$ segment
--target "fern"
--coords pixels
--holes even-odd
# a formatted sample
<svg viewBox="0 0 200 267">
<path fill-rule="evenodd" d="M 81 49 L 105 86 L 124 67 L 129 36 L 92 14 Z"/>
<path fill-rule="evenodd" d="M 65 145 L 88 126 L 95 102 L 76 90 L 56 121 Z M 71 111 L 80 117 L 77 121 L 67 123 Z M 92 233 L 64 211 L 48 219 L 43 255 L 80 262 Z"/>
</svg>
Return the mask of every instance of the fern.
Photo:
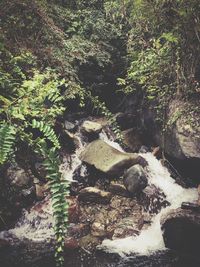
<svg viewBox="0 0 200 267">
<path fill-rule="evenodd" d="M 64 242 L 66 231 L 68 224 L 68 203 L 66 202 L 66 198 L 69 194 L 69 186 L 68 181 L 64 179 L 59 170 L 60 161 L 58 155 L 57 150 L 60 146 L 58 139 L 56 135 L 51 127 L 33 119 L 32 124 L 33 128 L 36 128 L 40 130 L 48 140 L 52 142 L 53 146 L 54 147 L 48 148 L 47 143 L 45 139 L 38 138 L 36 141 L 36 147 L 35 151 L 40 153 L 45 159 L 43 164 L 47 172 L 48 183 L 51 193 L 51 198 L 53 211 L 53 215 L 55 220 L 54 228 L 56 240 L 56 249 L 55 256 L 56 262 L 58 267 L 63 266 L 64 260 L 63 251 L 64 253 Z"/>
<path fill-rule="evenodd" d="M 60 147 L 60 145 L 57 137 L 54 131 L 50 126 L 46 124 L 42 121 L 36 121 L 35 119 L 33 120 L 32 121 L 32 127 L 35 128 L 39 129 L 49 141 L 51 141 L 55 147 L 59 149 Z"/>
<path fill-rule="evenodd" d="M 7 159 L 10 152 L 11 154 L 12 148 L 12 146 L 15 140 L 15 131 L 14 127 L 6 123 L 4 123 L 0 125 L 0 165 L 4 163 Z"/>
</svg>

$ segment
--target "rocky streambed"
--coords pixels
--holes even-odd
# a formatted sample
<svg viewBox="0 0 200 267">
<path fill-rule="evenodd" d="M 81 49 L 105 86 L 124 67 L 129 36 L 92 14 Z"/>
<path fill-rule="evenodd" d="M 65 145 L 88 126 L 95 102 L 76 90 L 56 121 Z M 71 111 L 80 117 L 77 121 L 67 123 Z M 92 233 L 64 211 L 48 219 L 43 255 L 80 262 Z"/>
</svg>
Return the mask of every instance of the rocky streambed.
<svg viewBox="0 0 200 267">
<path fill-rule="evenodd" d="M 187 216 L 183 215 L 187 212 L 180 208 L 182 202 L 185 201 L 194 203 L 198 197 L 196 189 L 184 189 L 174 181 L 165 167 L 150 152 L 146 153 L 130 153 L 123 151 L 119 145 L 113 141 L 112 134 L 106 124 L 95 122 L 87 121 L 74 130 L 71 124 L 65 122 L 66 134 L 74 143 L 76 150 L 74 154 L 68 155 L 63 154 L 63 163 L 61 167 L 61 172 L 71 183 L 71 193 L 67 200 L 69 204 L 69 225 L 65 241 L 66 266 L 105 266 L 131 266 L 132 261 L 139 262 L 134 266 L 156 266 L 152 253 L 165 250 L 165 245 L 178 251 L 187 251 L 180 249 L 183 243 L 180 239 L 179 246 L 174 246 L 173 233 L 178 227 L 173 228 L 174 213 L 179 209 L 179 223 L 178 229 L 184 229 L 180 236 L 177 232 L 176 240 L 187 231 L 185 242 L 195 242 L 195 247 L 199 247 L 198 238 L 191 240 L 193 228 L 195 224 L 195 232 L 199 238 L 200 222 L 198 207 L 194 210 L 189 209 Z M 0 262 L 2 266 L 43 266 L 48 263 L 48 267 L 52 265 L 54 247 L 53 218 L 51 203 L 49 194 L 45 184 L 37 188 L 37 195 L 40 200 L 24 211 L 21 217 L 12 229 L 1 231 L 0 236 Z M 168 264 L 170 257 L 166 258 L 161 256 L 162 266 L 173 266 Z M 185 223 L 191 227 L 180 227 Z M 164 233 L 164 241 L 162 236 L 161 225 Z M 199 249 L 194 252 L 198 255 Z M 131 258 L 136 253 L 137 257 Z M 148 254 L 150 262 L 146 258 Z M 101 252 L 101 257 L 97 255 Z"/>
</svg>

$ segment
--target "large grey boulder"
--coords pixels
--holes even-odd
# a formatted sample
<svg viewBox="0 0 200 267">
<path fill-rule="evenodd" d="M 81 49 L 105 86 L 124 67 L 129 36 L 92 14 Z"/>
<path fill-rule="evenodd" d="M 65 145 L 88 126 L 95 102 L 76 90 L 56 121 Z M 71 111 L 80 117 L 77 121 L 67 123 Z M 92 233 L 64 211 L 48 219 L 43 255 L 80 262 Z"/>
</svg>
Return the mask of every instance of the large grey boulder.
<svg viewBox="0 0 200 267">
<path fill-rule="evenodd" d="M 124 184 L 128 191 L 132 194 L 136 194 L 141 192 L 147 185 L 148 184 L 147 175 L 143 168 L 143 167 L 138 164 L 137 164 L 128 169 L 124 174 L 123 179 Z"/>
<path fill-rule="evenodd" d="M 165 149 L 166 153 L 178 159 L 193 158 L 198 158 L 200 159 L 200 125 L 199 128 L 199 132 L 197 133 L 193 127 L 188 123 L 184 122 L 184 118 L 180 118 L 166 133 L 165 138 Z"/>
<path fill-rule="evenodd" d="M 136 154 L 132 153 L 130 153 L 122 152 L 116 149 L 105 142 L 101 140 L 96 140 L 89 144 L 81 154 L 80 159 L 88 164 L 93 166 L 97 169 L 109 175 L 115 175 L 119 176 L 123 171 L 126 168 L 128 168 L 133 165 L 138 163 L 141 159 L 141 157 Z"/>
<path fill-rule="evenodd" d="M 184 209 L 179 208 L 179 209 L 172 210 L 162 216 L 161 221 L 161 227 L 163 231 L 163 236 L 166 247 L 176 250 L 183 253 L 190 253 L 194 254 L 199 255 L 200 251 L 200 212 Z"/>
<path fill-rule="evenodd" d="M 163 145 L 166 153 L 172 157 L 180 160 L 197 158 L 200 159 L 200 123 L 199 116 L 193 111 L 196 107 L 194 103 L 184 102 L 180 100 L 175 100 L 170 103 L 168 112 L 167 116 L 169 126 L 165 132 L 164 141 Z M 184 111 L 188 110 L 188 112 Z"/>
</svg>

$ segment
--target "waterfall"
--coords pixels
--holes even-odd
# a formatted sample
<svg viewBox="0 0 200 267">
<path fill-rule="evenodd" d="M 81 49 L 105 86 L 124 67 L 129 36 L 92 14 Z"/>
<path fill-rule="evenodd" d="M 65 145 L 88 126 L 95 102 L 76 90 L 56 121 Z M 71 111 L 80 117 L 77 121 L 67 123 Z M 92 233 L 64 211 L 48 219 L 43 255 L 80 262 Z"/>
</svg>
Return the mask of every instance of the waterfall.
<svg viewBox="0 0 200 267">
<path fill-rule="evenodd" d="M 139 236 L 135 237 L 130 237 L 122 239 L 110 240 L 104 240 L 101 246 L 105 251 L 117 253 L 123 256 L 134 253 L 144 255 L 149 255 L 159 250 L 164 250 L 165 248 L 160 225 L 160 218 L 170 210 L 175 209 L 180 207 L 182 202 L 192 202 L 196 201 L 198 197 L 196 189 L 186 189 L 177 184 L 171 176 L 166 167 L 165 167 L 150 153 L 140 154 L 148 163 L 148 167 L 149 184 L 155 185 L 158 188 L 163 191 L 166 196 L 166 200 L 170 203 L 170 206 L 161 209 L 161 210 L 154 218 L 151 225 L 146 229 L 141 232 Z"/>
<path fill-rule="evenodd" d="M 122 256 L 133 254 L 148 255 L 152 254 L 157 251 L 165 249 L 160 223 L 161 217 L 169 211 L 180 207 L 182 202 L 192 202 L 196 201 L 198 197 L 196 189 L 186 189 L 177 184 L 168 171 L 151 153 L 143 153 L 145 154 L 140 154 L 148 163 L 147 169 L 149 185 L 154 185 L 163 192 L 166 197 L 166 199 L 170 204 L 170 206 L 161 209 L 159 213 L 153 217 L 151 225 L 146 229 L 141 231 L 140 236 L 133 236 L 122 239 L 108 240 L 109 239 L 104 240 L 100 248 L 108 252 L 117 253 Z M 15 226 L 15 228 L 1 233 L 0 237 L 6 235 L 12 235 L 12 234 L 20 240 L 27 239 L 36 242 L 46 242 L 52 240 L 54 236 L 53 227 L 53 216 L 50 198 L 48 196 L 44 201 L 40 202 L 33 206 L 30 210 L 26 210 L 21 218 Z M 80 166 L 80 176 L 85 177 L 88 169 L 84 166 L 79 158 L 80 153 L 84 148 L 86 144 L 83 140 L 80 132 L 76 132 L 75 136 L 78 143 L 77 149 L 73 155 L 65 155 L 63 158 L 63 162 L 59 168 L 64 178 L 70 182 L 74 181 L 73 179 L 74 171 Z M 103 131 L 100 135 L 100 138 L 116 149 L 123 151 L 122 149 L 107 132 Z M 41 205 L 43 208 L 41 211 Z"/>
<path fill-rule="evenodd" d="M 51 240 L 54 236 L 53 226 L 54 222 L 53 213 L 50 197 L 48 195 L 47 198 L 33 206 L 30 210 L 24 210 L 22 216 L 16 224 L 14 228 L 9 230 L 9 234 L 13 235 L 21 240 L 27 239 L 38 242 L 45 240 Z M 85 166 L 81 166 L 82 163 L 79 157 L 80 154 L 86 144 L 82 140 L 80 133 L 78 132 L 76 135 L 76 139 L 78 142 L 78 146 L 74 154 L 70 155 L 64 155 L 63 158 L 62 163 L 60 166 L 60 171 L 63 176 L 69 183 L 74 182 L 73 177 L 74 171 L 81 165 L 80 175 L 84 177 L 87 170 Z M 42 205 L 42 210 L 40 209 Z M 1 233 L 0 236 L 1 238 Z"/>
</svg>

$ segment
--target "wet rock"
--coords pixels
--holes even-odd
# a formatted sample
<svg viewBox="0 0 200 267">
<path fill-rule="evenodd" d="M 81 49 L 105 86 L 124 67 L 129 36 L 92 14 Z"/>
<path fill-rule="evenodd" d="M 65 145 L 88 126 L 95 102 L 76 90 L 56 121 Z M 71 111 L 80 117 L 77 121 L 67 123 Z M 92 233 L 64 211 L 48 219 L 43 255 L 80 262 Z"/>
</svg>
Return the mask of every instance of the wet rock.
<svg viewBox="0 0 200 267">
<path fill-rule="evenodd" d="M 82 204 L 80 208 L 81 209 L 80 222 L 86 224 L 91 224 L 95 221 L 101 222 L 102 224 L 106 224 L 106 220 L 108 216 L 108 209 L 109 205 L 107 203 L 106 205 L 104 204 L 86 203 L 82 202 L 83 206 Z"/>
<path fill-rule="evenodd" d="M 141 166 L 137 164 L 128 169 L 124 174 L 123 179 L 124 184 L 126 188 L 131 194 L 136 195 L 134 194 L 139 194 L 147 185 L 148 184 L 147 175 L 142 166 Z"/>
<path fill-rule="evenodd" d="M 139 230 L 142 228 L 143 224 L 143 220 L 141 214 L 137 214 L 140 216 L 132 216 L 124 218 L 117 224 L 116 223 L 115 228 L 112 239 L 124 238 L 127 237 L 131 236 L 135 236 L 139 234 Z"/>
<path fill-rule="evenodd" d="M 68 200 L 69 205 L 68 212 L 68 219 L 70 223 L 75 223 L 79 222 L 80 211 L 80 207 L 77 197 L 68 197 L 67 202 Z"/>
<path fill-rule="evenodd" d="M 0 237 L 0 249 L 5 248 L 9 246 L 9 244 L 8 240 L 5 239 Z"/>
<path fill-rule="evenodd" d="M 89 204 L 85 204 L 81 205 L 81 211 L 80 222 L 84 224 L 91 224 L 93 227 L 92 234 L 99 237 L 104 236 L 109 237 L 107 238 L 112 238 L 113 235 L 118 223 L 125 217 L 134 216 L 134 222 L 138 221 L 139 222 L 142 217 L 142 207 L 138 204 L 136 199 L 123 197 L 114 195 L 111 200 L 109 204 L 104 205 L 91 203 Z M 139 229 L 139 225 L 138 227 L 137 229 Z"/>
<path fill-rule="evenodd" d="M 30 170 L 25 171 L 24 169 L 20 167 L 16 164 L 13 164 L 8 167 L 7 165 L 4 170 L 1 174 L 1 180 L 0 201 L 0 205 L 2 220 L 0 218 L 0 228 L 5 227 L 5 223 L 3 222 L 5 220 L 7 228 L 10 223 L 14 223 L 19 216 L 23 208 L 29 206 L 35 199 L 35 187 L 33 183 L 34 178 Z"/>
<path fill-rule="evenodd" d="M 106 232 L 105 225 L 97 221 L 98 222 L 94 222 L 91 227 L 91 231 L 92 235 L 98 237 L 102 237 L 106 236 L 107 233 Z"/>
<path fill-rule="evenodd" d="M 181 207 L 183 209 L 185 209 L 193 211 L 200 212 L 200 208 L 198 204 L 199 203 L 184 202 L 182 202 Z"/>
<path fill-rule="evenodd" d="M 64 131 L 65 133 L 65 138 L 66 136 L 65 141 L 66 143 L 70 143 L 68 145 L 70 144 L 70 146 L 75 148 L 80 146 L 80 141 L 78 137 L 77 138 L 76 134 L 69 132 L 71 131 L 66 130 Z"/>
<path fill-rule="evenodd" d="M 140 149 L 139 148 L 139 153 L 145 153 L 150 152 L 150 149 L 146 146 L 142 145 Z"/>
<path fill-rule="evenodd" d="M 166 137 L 165 146 L 166 153 L 178 159 L 191 158 L 199 158 L 200 160 L 200 139 L 199 135 L 195 133 L 195 131 L 191 125 L 183 122 L 185 120 L 182 118 L 177 121 L 175 127 L 173 127 L 166 133 Z M 199 130 L 200 132 L 200 127 Z"/>
<path fill-rule="evenodd" d="M 148 185 L 141 193 L 138 197 L 139 202 L 144 208 L 144 210 L 149 212 L 150 213 L 157 213 L 162 209 L 160 208 L 165 207 L 169 205 L 169 204 L 166 200 L 166 198 L 163 192 L 161 192 L 158 188 L 153 185 Z"/>
<path fill-rule="evenodd" d="M 168 213 L 162 216 L 161 221 L 161 227 L 163 231 L 163 236 L 166 247 L 176 250 L 183 253 L 189 253 L 199 255 L 200 251 L 200 212 L 196 212 L 189 210 L 183 209 L 178 209 L 169 211 Z"/>
<path fill-rule="evenodd" d="M 9 266 L 15 266 L 14 263 L 18 266 L 22 266 L 22 263 L 33 263 L 38 259 L 42 259 L 45 257 L 49 257 L 54 255 L 55 236 L 53 228 L 54 222 L 52 207 L 50 198 L 48 197 L 43 200 L 37 203 L 28 211 L 24 211 L 24 213 L 15 226 L 15 228 L 0 233 L 0 244 L 2 244 L 2 249 L 0 249 L 0 263 L 5 263 L 9 263 Z M 65 249 L 68 250 L 76 249 L 78 240 L 75 236 L 70 236 L 67 231 L 65 242 Z M 76 201 L 71 199 L 70 202 Z M 6 254 L 4 249 L 4 248 L 6 249 Z M 5 264 L 1 265 L 5 267 Z"/>
<path fill-rule="evenodd" d="M 134 152 L 137 152 L 140 148 L 142 146 L 142 142 L 141 137 L 137 130 L 133 128 L 126 130 L 122 132 L 123 136 L 123 140 L 124 144 Z"/>
<path fill-rule="evenodd" d="M 14 229 L 11 229 L 0 233 L 0 239 L 5 240 L 7 243 L 6 253 L 0 249 L 0 262 L 9 263 L 9 266 L 14 266 L 18 264 L 18 266 L 22 266 L 22 260 L 27 263 L 29 262 L 33 263 L 37 259 L 41 259 L 45 256 L 49 255 L 53 255 L 54 240 L 53 223 L 53 216 L 50 202 L 47 198 L 43 201 L 38 203 L 32 207 L 29 211 L 25 211 L 21 218 L 19 220 Z"/>
<path fill-rule="evenodd" d="M 122 152 L 114 148 L 105 142 L 101 140 L 96 140 L 89 144 L 81 154 L 80 159 L 88 164 L 93 166 L 97 169 L 107 174 L 111 175 L 115 175 L 119 176 L 125 168 L 127 168 L 137 163 L 141 157 L 140 157 L 136 154 L 132 153 L 128 153 Z"/>
<path fill-rule="evenodd" d="M 70 225 L 68 227 L 67 231 L 69 236 L 73 237 L 78 238 L 82 237 L 88 234 L 89 234 L 90 228 L 89 224 L 79 223 L 78 224 L 70 223 Z"/>
<path fill-rule="evenodd" d="M 79 248 L 80 246 L 78 241 L 76 241 L 78 240 L 72 237 L 66 237 L 64 241 L 64 245 L 65 249 L 69 250 L 73 250 Z"/>
<path fill-rule="evenodd" d="M 75 129 L 76 128 L 76 124 L 73 123 L 69 121 L 65 120 L 64 124 L 65 128 L 67 131 L 71 131 Z"/>
<path fill-rule="evenodd" d="M 132 234 L 134 235 L 138 233 L 141 228 L 143 224 L 143 222 L 142 207 L 137 203 L 136 199 L 127 198 L 123 197 L 115 196 L 112 199 L 110 206 L 112 209 L 108 212 L 108 216 L 107 235 L 110 238 L 122 238 Z"/>
<path fill-rule="evenodd" d="M 34 165 L 34 170 L 36 174 L 36 176 L 42 180 L 44 180 L 46 176 L 46 170 L 43 164 L 39 162 L 36 162 Z"/>
<path fill-rule="evenodd" d="M 152 153 L 156 158 L 161 158 L 162 154 L 161 148 L 158 146 L 159 147 L 154 147 Z"/>
<path fill-rule="evenodd" d="M 35 187 L 36 195 L 37 200 L 41 200 L 45 198 L 47 194 L 48 188 L 47 184 L 41 184 L 38 182 L 39 183 L 35 183 Z"/>
<path fill-rule="evenodd" d="M 113 194 L 119 195 L 121 196 L 130 197 L 130 195 L 126 188 L 123 184 L 117 183 L 112 181 L 110 184 L 109 189 L 109 191 Z"/>
<path fill-rule="evenodd" d="M 86 249 L 90 251 L 95 249 L 97 245 L 99 245 L 101 243 L 100 239 L 90 234 L 88 235 L 83 237 L 79 240 L 79 244 L 81 247 Z"/>
<path fill-rule="evenodd" d="M 17 166 L 10 166 L 7 170 L 7 178 L 10 184 L 15 186 L 19 188 L 23 188 L 28 186 L 30 184 L 31 180 L 30 175 L 27 174 L 24 169 L 23 169 L 16 165 Z"/>
<path fill-rule="evenodd" d="M 128 129 L 134 126 L 136 126 L 137 122 L 137 117 L 131 113 L 124 113 L 120 112 L 115 115 L 116 120 L 122 130 Z"/>
<path fill-rule="evenodd" d="M 84 122 L 81 127 L 82 132 L 89 134 L 98 134 L 100 133 L 102 129 L 102 125 L 96 122 L 90 121 L 84 121 Z"/>
<path fill-rule="evenodd" d="M 82 189 L 79 193 L 78 199 L 81 201 L 86 202 L 99 203 L 106 204 L 110 202 L 112 195 L 110 192 L 106 192 L 101 190 L 94 187 L 89 187 Z"/>
<path fill-rule="evenodd" d="M 66 133 L 67 137 L 73 141 L 74 141 L 75 135 L 69 131 L 67 130 L 65 130 L 65 135 Z"/>
</svg>

